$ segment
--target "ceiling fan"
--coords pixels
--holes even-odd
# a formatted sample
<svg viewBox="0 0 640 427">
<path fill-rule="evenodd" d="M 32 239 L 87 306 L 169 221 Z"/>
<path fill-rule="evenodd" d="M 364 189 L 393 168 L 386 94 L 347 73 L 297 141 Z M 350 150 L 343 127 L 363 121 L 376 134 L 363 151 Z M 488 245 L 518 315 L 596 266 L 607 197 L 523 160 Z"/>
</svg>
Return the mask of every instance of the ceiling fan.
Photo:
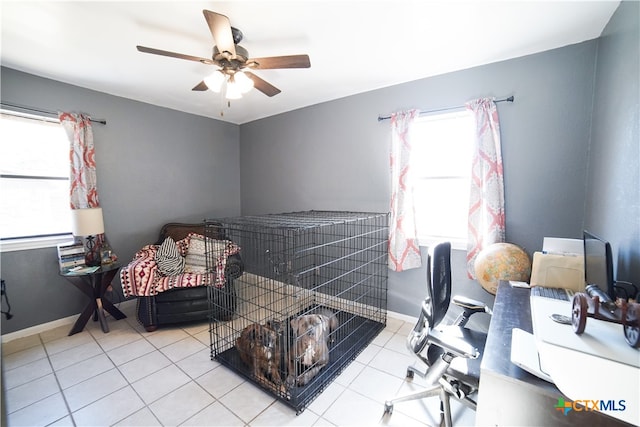
<svg viewBox="0 0 640 427">
<path fill-rule="evenodd" d="M 269 97 L 276 95 L 282 91 L 250 71 L 251 70 L 282 69 L 295 68 L 309 68 L 311 63 L 307 54 L 257 58 L 250 58 L 247 50 L 238 44 L 242 41 L 243 35 L 241 31 L 231 26 L 227 16 L 207 10 L 202 10 L 212 35 L 215 43 L 211 59 L 151 48 L 138 45 L 137 50 L 141 52 L 194 61 L 219 67 L 214 73 L 195 86 L 192 90 L 197 91 L 204 91 L 209 89 L 215 92 L 220 92 L 224 86 L 226 99 L 237 99 L 254 87 Z"/>
</svg>

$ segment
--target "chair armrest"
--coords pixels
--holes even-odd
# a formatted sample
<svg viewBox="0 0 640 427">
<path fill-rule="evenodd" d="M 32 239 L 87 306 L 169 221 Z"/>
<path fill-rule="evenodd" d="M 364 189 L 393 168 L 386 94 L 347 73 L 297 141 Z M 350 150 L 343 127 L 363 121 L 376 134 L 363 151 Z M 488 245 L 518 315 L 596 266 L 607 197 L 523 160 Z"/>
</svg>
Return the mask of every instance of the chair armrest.
<svg viewBox="0 0 640 427">
<path fill-rule="evenodd" d="M 239 253 L 231 255 L 227 258 L 225 268 L 225 277 L 229 279 L 235 279 L 241 276 L 244 271 L 244 264 L 241 257 Z"/>
<path fill-rule="evenodd" d="M 475 313 L 484 312 L 488 314 L 492 314 L 492 310 L 484 303 L 467 297 L 457 295 L 452 298 L 452 302 L 456 305 L 462 307 L 467 315 L 467 317 Z"/>
<path fill-rule="evenodd" d="M 435 345 L 456 356 L 465 358 L 476 359 L 480 354 L 477 348 L 473 346 L 466 341 L 456 336 L 432 329 L 429 333 L 427 340 L 430 345 Z"/>
</svg>

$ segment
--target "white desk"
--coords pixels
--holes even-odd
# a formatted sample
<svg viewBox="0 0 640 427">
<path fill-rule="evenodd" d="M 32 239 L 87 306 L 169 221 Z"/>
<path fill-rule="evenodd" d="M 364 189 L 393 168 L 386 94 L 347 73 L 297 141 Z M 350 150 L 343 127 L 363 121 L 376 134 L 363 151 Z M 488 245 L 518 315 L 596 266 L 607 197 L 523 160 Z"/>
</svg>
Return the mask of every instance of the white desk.
<svg viewBox="0 0 640 427">
<path fill-rule="evenodd" d="M 605 408 L 601 410 L 611 416 L 636 425 L 640 425 L 640 351 L 628 345 L 624 337 L 622 325 L 587 317 L 585 332 L 580 335 L 575 334 L 571 325 L 561 325 L 553 321 L 550 316 L 555 313 L 561 314 L 571 317 L 571 303 L 543 298 L 536 298 L 531 303 L 531 309 L 534 314 L 533 327 L 541 360 L 560 391 L 573 401 L 585 400 L 602 401 Z"/>
<path fill-rule="evenodd" d="M 512 363 L 510 359 L 512 329 L 516 327 L 532 333 L 532 327 L 529 297 L 530 290 L 513 288 L 506 282 L 500 282 L 494 304 L 492 317 L 482 362 L 476 422 L 480 426 L 530 426 L 534 425 L 573 426 L 577 425 L 590 426 L 609 426 L 632 425 L 599 412 L 571 411 L 566 415 L 555 409 L 559 398 L 571 400 L 554 385 L 532 375 Z M 598 373 L 584 372 L 588 376 L 596 376 Z M 590 326 L 588 319 L 587 330 Z"/>
</svg>

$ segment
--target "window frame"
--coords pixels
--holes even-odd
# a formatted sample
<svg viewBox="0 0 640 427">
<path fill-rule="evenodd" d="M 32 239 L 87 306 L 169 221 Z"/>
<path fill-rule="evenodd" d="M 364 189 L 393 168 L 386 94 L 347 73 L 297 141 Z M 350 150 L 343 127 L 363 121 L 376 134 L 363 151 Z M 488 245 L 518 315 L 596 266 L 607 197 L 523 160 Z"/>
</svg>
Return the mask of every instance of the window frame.
<svg viewBox="0 0 640 427">
<path fill-rule="evenodd" d="M 70 228 L 68 232 L 56 233 L 41 235 L 20 236 L 4 238 L 0 237 L 0 253 L 54 247 L 61 243 L 68 242 L 74 238 Z M 5 108 L 0 108 L 0 114 L 5 115 L 57 124 L 61 126 L 60 122 L 57 118 L 20 112 Z M 48 181 L 52 180 L 61 181 L 69 181 L 69 177 L 52 176 L 42 175 L 19 175 L 7 173 L 9 174 L 0 174 L 0 177 L 4 179 L 31 179 L 43 181 Z"/>
<path fill-rule="evenodd" d="M 416 223 L 416 234 L 419 245 L 429 247 L 444 241 L 449 241 L 453 249 L 466 250 L 468 242 L 468 224 L 465 228 L 463 237 L 429 234 L 421 231 L 418 226 L 419 222 L 419 212 L 415 201 L 418 197 L 416 190 L 416 184 L 420 181 L 426 181 L 440 179 L 465 179 L 469 190 L 471 185 L 471 172 L 473 152 L 473 138 L 469 142 L 469 155 L 466 170 L 468 172 L 463 175 L 451 174 L 427 177 L 416 172 L 416 165 L 412 157 L 412 171 L 413 189 Z M 415 119 L 413 126 L 422 124 L 420 122 L 432 121 L 438 117 L 445 119 L 448 117 L 463 116 L 471 122 L 468 124 L 475 123 L 472 113 L 461 107 L 434 111 L 423 115 Z M 411 136 L 411 143 L 414 148 L 419 142 L 413 133 Z M 466 203 L 465 217 L 468 217 L 468 206 L 469 198 Z"/>
</svg>

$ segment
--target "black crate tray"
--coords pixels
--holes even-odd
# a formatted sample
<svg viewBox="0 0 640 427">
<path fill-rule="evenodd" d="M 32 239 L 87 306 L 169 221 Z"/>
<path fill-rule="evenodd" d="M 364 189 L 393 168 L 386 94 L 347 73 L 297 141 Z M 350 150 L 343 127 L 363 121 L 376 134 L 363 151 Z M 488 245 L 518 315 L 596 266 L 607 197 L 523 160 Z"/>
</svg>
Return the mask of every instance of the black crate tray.
<svg viewBox="0 0 640 427">
<path fill-rule="evenodd" d="M 341 327 L 347 327 L 350 333 L 338 342 L 329 343 L 330 361 L 310 382 L 303 386 L 294 386 L 287 389 L 279 389 L 270 382 L 266 384 L 258 381 L 253 376 L 250 368 L 241 361 L 237 348 L 234 346 L 227 350 L 216 355 L 214 359 L 249 380 L 286 404 L 296 410 L 296 414 L 300 414 L 366 347 L 384 328 L 385 324 L 349 313 L 339 312 L 337 316 Z M 281 378 L 285 381 L 287 363 L 283 360 L 280 367 Z M 289 325 L 289 318 L 285 323 Z M 304 309 L 303 313 L 309 311 Z"/>
</svg>

